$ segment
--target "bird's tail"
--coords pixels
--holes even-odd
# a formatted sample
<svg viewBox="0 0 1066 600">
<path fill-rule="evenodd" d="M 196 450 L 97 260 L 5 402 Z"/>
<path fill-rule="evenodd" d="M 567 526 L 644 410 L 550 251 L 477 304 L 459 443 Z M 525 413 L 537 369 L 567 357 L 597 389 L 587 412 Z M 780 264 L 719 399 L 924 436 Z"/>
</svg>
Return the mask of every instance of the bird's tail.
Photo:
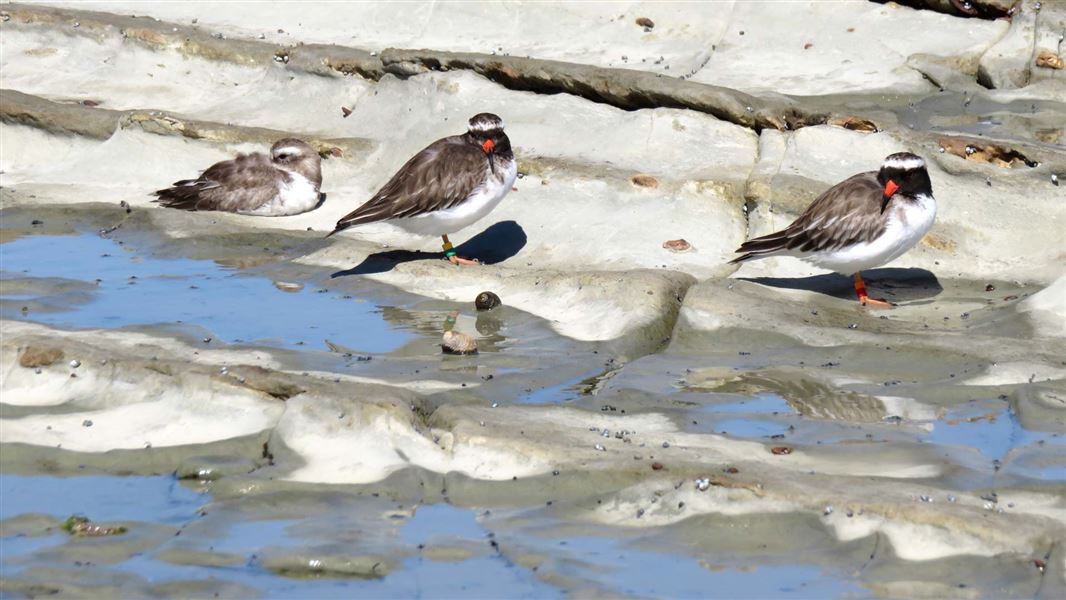
<svg viewBox="0 0 1066 600">
<path fill-rule="evenodd" d="M 735 252 L 744 254 L 730 261 L 729 264 L 736 264 L 778 254 L 788 249 L 790 239 L 787 231 L 781 231 L 770 234 L 749 240 L 743 243 Z"/>
</svg>

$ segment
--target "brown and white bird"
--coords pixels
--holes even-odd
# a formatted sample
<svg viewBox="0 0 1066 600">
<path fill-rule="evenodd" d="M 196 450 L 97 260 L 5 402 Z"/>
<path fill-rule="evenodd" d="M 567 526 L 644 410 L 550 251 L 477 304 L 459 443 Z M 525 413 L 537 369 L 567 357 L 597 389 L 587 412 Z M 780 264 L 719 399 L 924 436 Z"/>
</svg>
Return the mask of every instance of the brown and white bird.
<svg viewBox="0 0 1066 600">
<path fill-rule="evenodd" d="M 371 199 L 338 221 L 335 229 L 327 237 L 352 226 L 375 222 L 386 222 L 417 234 L 442 236 L 445 255 L 452 263 L 466 265 L 479 264 L 477 260 L 458 257 L 447 235 L 478 221 L 494 209 L 511 189 L 517 176 L 517 165 L 502 120 L 496 114 L 480 113 L 471 118 L 467 133 L 437 140 L 410 159 L 395 174 Z"/>
<path fill-rule="evenodd" d="M 197 211 L 214 210 L 261 216 L 287 216 L 306 212 L 318 206 L 321 196 L 319 189 L 322 183 L 321 158 L 310 145 L 299 139 L 287 138 L 272 144 L 269 157 L 261 153 L 239 154 L 236 158 L 214 164 L 197 178 L 175 182 L 172 187 L 154 192 L 158 202 L 165 207 Z"/>
<path fill-rule="evenodd" d="M 868 172 L 855 175 L 834 186 L 822 194 L 791 224 L 783 230 L 747 241 L 736 252 L 745 254 L 729 262 L 737 263 L 769 256 L 796 256 L 820 267 L 846 274 L 853 274 L 856 292 L 861 303 L 885 307 L 894 305 L 888 301 L 868 297 L 860 272 L 891 262 L 919 242 L 933 225 L 936 214 L 936 203 L 932 193 L 931 182 L 923 159 L 911 153 L 903 152 L 886 156 L 878 172 Z"/>
</svg>

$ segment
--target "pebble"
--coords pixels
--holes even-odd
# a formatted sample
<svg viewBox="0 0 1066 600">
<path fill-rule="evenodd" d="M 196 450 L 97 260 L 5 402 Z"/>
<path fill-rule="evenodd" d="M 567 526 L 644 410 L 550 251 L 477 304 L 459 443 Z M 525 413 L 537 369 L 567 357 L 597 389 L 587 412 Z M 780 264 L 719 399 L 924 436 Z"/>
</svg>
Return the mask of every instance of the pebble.
<svg viewBox="0 0 1066 600">
<path fill-rule="evenodd" d="M 606 448 L 601 444 L 595 444 L 593 448 L 599 451 L 606 451 Z"/>
<path fill-rule="evenodd" d="M 470 336 L 459 332 L 451 331 L 447 331 L 443 333 L 441 346 L 442 352 L 446 354 L 452 354 L 465 355 L 477 353 L 477 345 L 475 340 Z"/>
<path fill-rule="evenodd" d="M 695 486 L 697 490 L 702 492 L 707 490 L 711 486 L 709 478 L 702 478 L 695 481 Z"/>
<path fill-rule="evenodd" d="M 275 288 L 281 291 L 291 293 L 300 291 L 304 288 L 304 284 L 300 283 L 293 282 L 277 281 L 272 281 Z"/>
<path fill-rule="evenodd" d="M 81 363 L 77 360 L 75 359 L 70 361 L 69 366 L 72 368 L 76 368 L 80 367 Z"/>
<path fill-rule="evenodd" d="M 89 427 L 93 426 L 93 421 L 88 419 L 84 420 L 83 419 L 82 426 L 85 427 Z"/>
<path fill-rule="evenodd" d="M 827 505 L 823 510 L 823 515 L 826 516 L 831 515 L 834 511 L 833 507 L 831 505 Z"/>
</svg>

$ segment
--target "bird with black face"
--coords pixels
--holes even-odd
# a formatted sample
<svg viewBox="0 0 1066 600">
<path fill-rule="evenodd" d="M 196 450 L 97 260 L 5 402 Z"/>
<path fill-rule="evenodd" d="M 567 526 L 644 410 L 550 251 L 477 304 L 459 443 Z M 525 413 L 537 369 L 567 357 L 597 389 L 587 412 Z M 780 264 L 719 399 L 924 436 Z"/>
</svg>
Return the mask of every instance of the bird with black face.
<svg viewBox="0 0 1066 600">
<path fill-rule="evenodd" d="M 517 175 L 517 165 L 501 118 L 491 113 L 480 113 L 470 119 L 465 133 L 437 140 L 408 160 L 372 198 L 338 221 L 330 236 L 355 225 L 384 221 L 416 234 L 442 236 L 445 257 L 455 265 L 479 265 L 478 260 L 458 257 L 447 235 L 472 224 L 490 213 L 512 188 Z"/>
<path fill-rule="evenodd" d="M 886 156 L 878 171 L 857 174 L 837 184 L 822 194 L 791 224 L 783 230 L 747 241 L 736 252 L 744 254 L 730 262 L 736 263 L 772 256 L 795 256 L 820 267 L 853 276 L 856 293 L 862 305 L 893 307 L 891 302 L 869 297 L 859 272 L 889 263 L 917 244 L 934 224 L 937 208 L 925 162 L 921 157 L 907 151 Z"/>
</svg>

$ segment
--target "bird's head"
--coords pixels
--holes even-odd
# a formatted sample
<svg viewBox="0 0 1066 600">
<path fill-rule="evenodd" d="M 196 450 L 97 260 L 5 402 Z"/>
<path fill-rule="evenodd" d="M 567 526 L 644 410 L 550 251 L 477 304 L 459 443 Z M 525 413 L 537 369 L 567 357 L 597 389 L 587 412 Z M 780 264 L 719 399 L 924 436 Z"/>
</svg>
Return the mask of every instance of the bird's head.
<svg viewBox="0 0 1066 600">
<path fill-rule="evenodd" d="M 285 138 L 274 143 L 270 151 L 271 161 L 278 167 L 299 173 L 318 185 L 321 183 L 321 157 L 312 146 L 301 140 L 293 138 Z"/>
<path fill-rule="evenodd" d="M 925 161 L 917 155 L 907 152 L 900 152 L 888 156 L 884 159 L 877 177 L 878 181 L 883 188 L 882 207 L 882 212 L 886 209 L 889 202 L 894 196 L 901 195 L 905 197 L 912 198 L 922 195 L 932 195 L 931 182 L 926 167 Z"/>
<path fill-rule="evenodd" d="M 467 137 L 470 141 L 481 149 L 486 155 L 499 154 L 510 154 L 511 150 L 509 140 L 504 131 L 504 124 L 500 117 L 491 113 L 479 113 L 469 120 Z"/>
</svg>

